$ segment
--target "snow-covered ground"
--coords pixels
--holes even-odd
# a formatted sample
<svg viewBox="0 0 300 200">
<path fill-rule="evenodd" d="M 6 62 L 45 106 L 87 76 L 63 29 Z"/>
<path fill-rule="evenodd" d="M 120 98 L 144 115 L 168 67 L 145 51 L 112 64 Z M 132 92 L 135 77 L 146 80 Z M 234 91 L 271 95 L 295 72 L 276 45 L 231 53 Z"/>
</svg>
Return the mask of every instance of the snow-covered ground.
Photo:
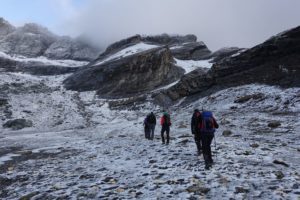
<svg viewBox="0 0 300 200">
<path fill-rule="evenodd" d="M 116 60 L 122 58 L 138 53 L 151 49 L 156 48 L 159 46 L 155 45 L 146 44 L 142 42 L 137 44 L 126 48 L 112 55 L 105 59 L 95 63 L 93 66 L 99 65 L 111 60 Z"/>
<path fill-rule="evenodd" d="M 94 92 L 79 93 L 65 90 L 61 85 L 62 80 L 69 75 L 47 77 L 26 75 L 18 73 L 0 74 L 0 86 L 8 85 L 10 93 L 6 93 L 12 113 L 12 118 L 23 117 L 33 121 L 34 127 L 14 131 L 0 127 L 0 199 L 17 199 L 21 197 L 32 197 L 32 199 L 112 199 L 116 198 L 125 199 L 298 199 L 300 192 L 300 153 L 300 88 L 283 89 L 264 85 L 249 85 L 227 89 L 198 100 L 187 106 L 176 106 L 169 109 L 172 121 L 171 134 L 171 142 L 169 146 L 162 145 L 160 139 L 160 128 L 157 124 L 154 141 L 144 140 L 142 123 L 146 114 L 153 110 L 158 118 L 161 114 L 161 110 L 150 103 L 143 109 L 135 110 L 111 110 L 105 100 L 97 98 Z M 221 127 L 216 134 L 216 148 L 213 142 L 214 165 L 211 170 L 205 171 L 203 158 L 196 155 L 196 148 L 190 130 L 190 119 L 194 108 L 202 108 L 213 111 Z M 229 136 L 221 135 L 224 130 L 230 130 L 233 134 Z M 280 124 L 277 128 L 268 126 L 275 121 Z"/>
<path fill-rule="evenodd" d="M 196 61 L 194 60 L 183 60 L 175 59 L 176 63 L 176 65 L 184 69 L 185 70 L 185 74 L 186 74 L 198 68 L 211 68 L 213 64 L 213 63 L 209 62 L 211 61 L 211 59 L 207 60 L 200 60 Z"/>
<path fill-rule="evenodd" d="M 84 61 L 66 60 L 55 60 L 49 59 L 46 57 L 42 56 L 35 58 L 29 58 L 19 55 L 12 56 L 3 52 L 0 52 L 0 57 L 1 57 L 12 60 L 22 62 L 41 62 L 47 65 L 52 65 L 66 67 L 76 67 L 83 66 L 88 64 L 88 62 Z"/>
</svg>

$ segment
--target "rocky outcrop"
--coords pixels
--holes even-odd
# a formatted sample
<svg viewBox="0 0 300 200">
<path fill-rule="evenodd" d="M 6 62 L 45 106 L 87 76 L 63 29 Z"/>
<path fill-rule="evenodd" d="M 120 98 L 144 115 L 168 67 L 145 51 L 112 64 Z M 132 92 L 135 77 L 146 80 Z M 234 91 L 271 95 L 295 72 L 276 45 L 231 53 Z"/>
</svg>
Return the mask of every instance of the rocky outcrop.
<svg viewBox="0 0 300 200">
<path fill-rule="evenodd" d="M 208 94 L 225 88 L 255 83 L 272 85 L 276 85 L 284 87 L 300 87 L 300 26 L 273 37 L 263 43 L 245 51 L 240 52 L 238 55 L 226 57 L 215 64 L 213 66 L 207 73 L 201 73 L 195 77 L 188 74 L 177 84 L 155 96 L 155 98 L 161 99 L 163 97 L 168 98 L 173 101 L 183 97 L 195 94 Z M 199 73 L 197 72 L 193 72 L 190 74 Z"/>
<path fill-rule="evenodd" d="M 24 119 L 16 119 L 12 120 L 9 120 L 5 123 L 3 125 L 4 128 L 11 128 L 13 130 L 17 130 L 22 129 L 28 127 L 32 127 L 33 125 L 32 121 Z"/>
<path fill-rule="evenodd" d="M 183 70 L 173 65 L 173 58 L 168 48 L 160 47 L 158 48 L 152 49 L 116 60 L 111 61 L 100 65 L 91 65 L 82 69 L 75 73 L 64 81 L 65 87 L 69 89 L 81 91 L 92 90 L 97 90 L 97 93 L 102 97 L 124 97 L 131 96 L 151 90 L 162 85 L 167 84 L 178 79 L 183 74 Z"/>
<path fill-rule="evenodd" d="M 182 60 L 200 60 L 209 58 L 211 54 L 211 52 L 203 42 L 192 42 L 188 43 L 185 43 L 181 45 L 177 46 L 171 48 L 171 51 L 174 57 L 175 57 Z"/>
<path fill-rule="evenodd" d="M 98 56 L 97 61 L 102 60 L 113 54 L 118 52 L 130 46 L 132 46 L 141 42 L 142 41 L 142 37 L 139 35 L 134 35 L 134 36 L 121 40 L 112 44 L 107 47 L 105 51 Z"/>
<path fill-rule="evenodd" d="M 76 41 L 69 37 L 65 36 L 60 38 L 49 46 L 49 48 L 45 51 L 44 55 L 49 58 L 54 59 L 61 59 L 82 60 L 91 60 L 95 59 L 98 55 L 98 50 L 89 46 L 88 45 L 78 41 Z"/>
<path fill-rule="evenodd" d="M 13 32 L 14 30 L 15 32 L 15 27 L 13 26 L 8 22 L 4 19 L 0 17 L 0 41 L 2 37 L 7 35 Z"/>
<path fill-rule="evenodd" d="M 9 34 L 1 40 L 0 46 L 0 50 L 8 54 L 15 54 L 22 55 L 28 57 L 37 57 L 43 55 L 43 54 L 48 47 L 56 40 L 56 36 L 47 30 L 47 29 L 36 24 L 27 24 L 22 27 L 18 28 L 13 32 Z"/>
<path fill-rule="evenodd" d="M 228 47 L 226 48 L 222 48 L 216 51 L 211 54 L 211 58 L 213 58 L 213 62 L 216 63 L 214 62 L 219 62 L 224 59 L 231 56 L 236 56 L 240 54 L 242 52 L 246 50 L 247 49 L 235 47 Z"/>
<path fill-rule="evenodd" d="M 91 46 L 84 42 L 67 37 L 64 36 L 62 37 L 56 35 L 51 32 L 46 28 L 34 23 L 30 23 L 18 28 L 15 28 L 2 18 L 0 18 L 0 51 L 12 55 L 20 55 L 31 58 L 34 57 L 45 56 L 51 59 L 63 59 L 82 60 L 89 61 L 93 60 L 98 56 L 99 50 L 96 48 Z"/>
<path fill-rule="evenodd" d="M 142 39 L 144 42 L 153 44 L 158 45 L 169 45 L 169 46 L 181 44 L 188 43 L 192 43 L 197 41 L 197 37 L 196 36 L 191 34 L 183 36 L 179 35 L 174 35 L 162 34 L 160 35 L 148 36 L 144 36 Z"/>
</svg>

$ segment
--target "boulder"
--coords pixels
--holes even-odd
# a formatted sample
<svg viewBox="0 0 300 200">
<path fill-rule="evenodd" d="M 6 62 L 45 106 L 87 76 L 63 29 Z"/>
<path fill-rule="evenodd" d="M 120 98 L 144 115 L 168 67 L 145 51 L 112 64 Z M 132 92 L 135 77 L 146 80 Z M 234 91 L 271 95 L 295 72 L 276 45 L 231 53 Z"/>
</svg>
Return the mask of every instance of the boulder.
<svg viewBox="0 0 300 200">
<path fill-rule="evenodd" d="M 13 120 L 9 120 L 5 123 L 3 125 L 4 128 L 10 128 L 14 130 L 17 130 L 22 129 L 26 127 L 32 127 L 33 125 L 32 121 L 24 119 L 15 119 Z"/>
<path fill-rule="evenodd" d="M 224 130 L 222 134 L 223 136 L 227 137 L 232 135 L 233 134 L 231 130 Z"/>
<path fill-rule="evenodd" d="M 279 121 L 272 121 L 268 123 L 268 127 L 272 128 L 276 128 L 282 125 L 281 124 Z"/>
<path fill-rule="evenodd" d="M 114 97 L 126 97 L 133 96 L 137 94 L 152 90 L 158 87 L 177 80 L 185 72 L 180 68 L 176 67 L 173 63 L 174 61 L 168 48 L 163 47 L 159 47 L 129 56 L 115 60 L 109 61 L 99 65 L 95 64 L 92 64 L 87 67 L 83 68 L 69 77 L 64 81 L 64 85 L 68 89 L 80 91 L 97 90 L 97 94 L 103 97 L 113 98 Z"/>
</svg>

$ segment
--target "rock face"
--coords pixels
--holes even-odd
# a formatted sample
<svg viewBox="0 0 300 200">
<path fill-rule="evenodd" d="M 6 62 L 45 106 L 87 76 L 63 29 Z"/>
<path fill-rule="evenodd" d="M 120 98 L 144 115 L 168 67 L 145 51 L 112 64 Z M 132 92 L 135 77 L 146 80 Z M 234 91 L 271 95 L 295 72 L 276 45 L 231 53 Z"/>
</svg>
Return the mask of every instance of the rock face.
<svg viewBox="0 0 300 200">
<path fill-rule="evenodd" d="M 171 51 L 174 56 L 175 57 L 179 59 L 186 60 L 200 60 L 209 58 L 211 54 L 211 52 L 203 42 L 192 42 L 190 43 L 185 43 L 180 46 L 178 46 L 171 48 Z"/>
<path fill-rule="evenodd" d="M 191 34 L 183 36 L 179 35 L 175 35 L 161 34 L 163 35 L 147 36 L 143 37 L 142 40 L 142 41 L 153 44 L 160 45 L 170 45 L 168 46 L 179 44 L 196 42 L 197 41 L 197 37 L 196 36 Z"/>
<path fill-rule="evenodd" d="M 11 54 L 15 54 L 22 55 L 28 57 L 35 57 L 43 55 L 44 52 L 48 47 L 51 44 L 56 40 L 56 36 L 48 31 L 47 29 L 38 25 L 34 24 L 27 24 L 22 27 L 18 28 L 13 32 L 9 34 L 4 38 L 2 40 L 0 44 L 0 50 L 6 53 Z"/>
<path fill-rule="evenodd" d="M 124 97 L 132 95 L 151 90 L 159 86 L 176 80 L 184 73 L 183 70 L 173 65 L 173 58 L 168 48 L 159 47 L 120 59 L 111 61 L 100 65 L 92 65 L 81 70 L 75 73 L 64 81 L 65 87 L 68 89 L 83 91 L 90 90 L 96 90 L 101 97 Z"/>
<path fill-rule="evenodd" d="M 198 72 L 193 72 L 187 75 L 177 84 L 158 95 L 159 99 L 163 97 L 172 99 L 173 101 L 185 96 L 196 94 L 206 94 L 230 87 L 254 83 L 283 86 L 281 87 L 300 87 L 300 27 L 298 27 L 280 34 L 271 38 L 265 42 L 250 49 L 241 52 L 237 55 L 227 57 L 214 64 L 212 68 L 206 73 L 202 73 L 195 78 L 192 74 Z"/>
<path fill-rule="evenodd" d="M 224 59 L 231 56 L 237 55 L 246 50 L 247 49 L 235 47 L 230 47 L 226 48 L 222 48 L 212 53 L 211 56 L 213 59 L 214 64 L 215 62 L 219 62 Z"/>
<path fill-rule="evenodd" d="M 8 22 L 2 18 L 0 16 L 0 39 L 1 41 L 1 37 L 8 35 L 8 34 L 13 32 L 14 30 L 15 32 L 15 27 L 14 27 Z"/>
<path fill-rule="evenodd" d="M 84 60 L 89 61 L 93 60 L 97 57 L 99 50 L 86 44 L 83 42 L 72 39 L 68 37 L 61 37 L 51 33 L 48 29 L 37 24 L 32 23 L 26 24 L 22 27 L 15 28 L 2 18 L 0 18 L 0 51 L 12 55 L 21 55 L 27 57 L 34 57 L 45 56 L 52 59 L 63 59 Z"/>
<path fill-rule="evenodd" d="M 44 55 L 49 58 L 56 59 L 62 59 L 81 60 L 91 60 L 95 59 L 98 55 L 97 50 L 90 47 L 88 45 L 78 41 L 76 41 L 70 38 L 65 36 L 60 38 L 49 46 L 49 48 L 45 51 Z"/>
<path fill-rule="evenodd" d="M 104 59 L 109 56 L 117 52 L 130 46 L 132 46 L 141 42 L 148 44 L 160 46 L 166 46 L 173 47 L 171 49 L 172 55 L 179 59 L 190 59 L 197 60 L 209 57 L 210 53 L 211 53 L 203 42 L 197 42 L 197 37 L 194 35 L 187 35 L 183 36 L 177 35 L 172 36 L 167 34 L 161 34 L 163 35 L 147 36 L 135 35 L 131 37 L 121 40 L 108 46 L 105 52 L 104 52 L 96 59 L 99 60 Z"/>
</svg>

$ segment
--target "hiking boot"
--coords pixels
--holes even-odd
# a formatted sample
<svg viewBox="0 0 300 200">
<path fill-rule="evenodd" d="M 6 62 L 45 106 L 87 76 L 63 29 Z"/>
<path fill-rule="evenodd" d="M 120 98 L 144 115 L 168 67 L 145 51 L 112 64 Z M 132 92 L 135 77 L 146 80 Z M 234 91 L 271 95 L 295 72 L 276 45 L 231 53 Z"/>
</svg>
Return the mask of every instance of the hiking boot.
<svg viewBox="0 0 300 200">
<path fill-rule="evenodd" d="M 166 142 L 162 142 L 163 146 L 165 143 Z"/>
</svg>

